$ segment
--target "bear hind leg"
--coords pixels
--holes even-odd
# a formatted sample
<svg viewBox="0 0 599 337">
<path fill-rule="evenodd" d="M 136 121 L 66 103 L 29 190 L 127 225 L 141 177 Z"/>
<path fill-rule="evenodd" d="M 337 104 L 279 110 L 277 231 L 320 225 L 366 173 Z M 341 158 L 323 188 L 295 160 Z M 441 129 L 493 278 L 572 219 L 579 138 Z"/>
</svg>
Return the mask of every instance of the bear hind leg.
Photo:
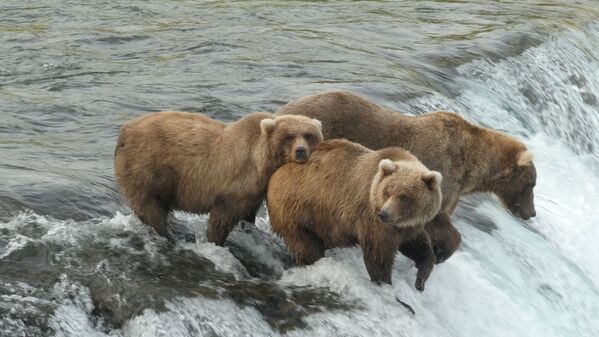
<svg viewBox="0 0 599 337">
<path fill-rule="evenodd" d="M 247 222 L 254 224 L 256 219 L 257 214 L 260 208 L 262 203 L 257 203 L 259 204 L 254 207 L 245 215 L 244 220 Z"/>
<path fill-rule="evenodd" d="M 246 207 L 240 207 L 240 204 L 236 204 L 236 208 L 233 203 L 227 203 L 223 201 L 218 201 L 210 210 L 207 233 L 207 241 L 220 246 L 223 246 L 228 236 L 238 222 L 243 219 L 243 215 L 247 214 Z"/>
<path fill-rule="evenodd" d="M 321 239 L 311 232 L 297 227 L 299 226 L 294 226 L 296 229 L 291 232 L 289 232 L 283 237 L 288 249 L 293 256 L 297 264 L 302 265 L 309 265 L 314 263 L 321 258 L 324 257 L 324 250 L 325 252 L 324 244 Z"/>
</svg>

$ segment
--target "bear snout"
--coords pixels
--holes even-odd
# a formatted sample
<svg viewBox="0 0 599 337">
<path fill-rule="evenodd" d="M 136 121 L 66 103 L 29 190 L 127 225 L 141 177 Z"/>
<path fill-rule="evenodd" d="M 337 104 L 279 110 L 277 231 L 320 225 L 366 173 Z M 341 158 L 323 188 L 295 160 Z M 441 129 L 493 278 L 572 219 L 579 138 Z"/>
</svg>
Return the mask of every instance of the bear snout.
<svg viewBox="0 0 599 337">
<path fill-rule="evenodd" d="M 297 162 L 303 162 L 307 161 L 309 154 L 307 148 L 304 146 L 298 146 L 295 148 L 294 155 L 294 160 Z"/>
<path fill-rule="evenodd" d="M 527 205 L 523 206 L 520 202 L 508 206 L 508 208 L 512 214 L 518 216 L 524 220 L 528 220 L 533 217 L 536 216 L 536 211 L 534 205 Z"/>
<path fill-rule="evenodd" d="M 380 221 L 385 223 L 389 222 L 390 218 L 390 217 L 389 213 L 383 210 L 382 210 L 378 212 L 377 216 Z"/>
<path fill-rule="evenodd" d="M 531 189 L 530 193 L 525 194 L 523 198 L 522 205 L 521 204 L 519 215 L 525 220 L 527 220 L 531 218 L 536 216 L 536 211 L 534 201 L 534 195 Z"/>
<path fill-rule="evenodd" d="M 534 208 L 531 210 L 521 209 L 519 213 L 523 220 L 528 220 L 531 218 L 536 216 L 536 211 Z"/>
</svg>

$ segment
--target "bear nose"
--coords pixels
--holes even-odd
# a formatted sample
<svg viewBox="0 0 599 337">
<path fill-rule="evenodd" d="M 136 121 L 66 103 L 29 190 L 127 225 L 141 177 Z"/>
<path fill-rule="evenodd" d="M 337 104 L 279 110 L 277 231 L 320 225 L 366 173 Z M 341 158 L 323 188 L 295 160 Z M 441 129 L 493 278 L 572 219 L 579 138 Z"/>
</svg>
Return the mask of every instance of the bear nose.
<svg viewBox="0 0 599 337">
<path fill-rule="evenodd" d="M 296 158 L 301 159 L 302 159 L 306 156 L 307 152 L 305 147 L 301 146 L 299 147 L 297 147 L 295 151 Z"/>
<path fill-rule="evenodd" d="M 536 216 L 536 211 L 534 210 L 528 213 L 524 212 L 519 213 L 524 220 L 527 220 L 531 218 Z"/>
<path fill-rule="evenodd" d="M 388 213 L 384 211 L 379 211 L 377 215 L 380 221 L 385 222 L 388 220 L 389 216 L 389 214 Z"/>
</svg>

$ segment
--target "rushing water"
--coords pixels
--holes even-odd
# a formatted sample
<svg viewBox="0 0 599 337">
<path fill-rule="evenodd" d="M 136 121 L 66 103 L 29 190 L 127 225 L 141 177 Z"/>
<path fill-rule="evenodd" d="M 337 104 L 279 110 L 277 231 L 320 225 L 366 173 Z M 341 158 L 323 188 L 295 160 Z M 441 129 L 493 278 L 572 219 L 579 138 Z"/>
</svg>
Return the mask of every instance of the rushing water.
<svg viewBox="0 0 599 337">
<path fill-rule="evenodd" d="M 124 1 L 5 1 L 0 4 L 0 336 L 255 336 L 290 335 L 401 336 L 599 336 L 599 44 L 599 8 L 595 1 L 420 1 L 322 2 Z M 152 111 L 171 109 L 198 111 L 225 121 L 255 110 L 273 111 L 290 99 L 328 89 L 350 89 L 401 112 L 420 113 L 437 109 L 452 109 L 478 124 L 502 130 L 523 140 L 534 152 L 539 178 L 536 191 L 537 217 L 525 222 L 510 216 L 491 196 L 466 197 L 453 218 L 463 237 L 463 245 L 449 261 L 435 268 L 423 294 L 412 288 L 416 272 L 410 260 L 398 255 L 391 286 L 378 286 L 370 283 L 358 248 L 333 250 L 311 267 L 294 267 L 281 241 L 270 233 L 267 214 L 262 210 L 256 226 L 244 224 L 235 230 L 224 248 L 205 243 L 206 216 L 175 213 L 171 226 L 180 239 L 174 246 L 155 235 L 130 214 L 115 185 L 111 161 L 119 126 L 128 119 Z M 409 303 L 417 314 L 412 315 L 394 299 Z"/>
</svg>

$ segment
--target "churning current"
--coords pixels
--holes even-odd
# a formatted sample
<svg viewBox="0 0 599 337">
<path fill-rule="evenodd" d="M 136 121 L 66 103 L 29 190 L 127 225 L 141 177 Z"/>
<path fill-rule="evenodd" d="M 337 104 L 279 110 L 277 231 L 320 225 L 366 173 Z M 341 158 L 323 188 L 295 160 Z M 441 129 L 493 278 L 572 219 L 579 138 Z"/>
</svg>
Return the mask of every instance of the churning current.
<svg viewBox="0 0 599 337">
<path fill-rule="evenodd" d="M 317 2 L 149 0 L 81 1 L 7 1 L 0 3 L 0 336 L 461 336 L 599 336 L 599 44 L 599 8 L 595 1 L 343 1 Z M 393 286 L 371 284 L 358 248 L 335 249 L 310 267 L 295 267 L 281 240 L 271 233 L 267 212 L 261 209 L 256 225 L 238 224 L 224 248 L 205 242 L 206 216 L 176 212 L 169 221 L 179 240 L 173 245 L 149 230 L 132 215 L 116 186 L 112 161 L 119 126 L 131 118 L 159 110 L 193 110 L 227 122 L 253 111 L 271 111 L 300 96 L 333 89 L 352 90 L 380 104 L 412 115 L 437 110 L 455 111 L 474 123 L 505 132 L 523 141 L 534 153 L 538 176 L 535 199 L 538 216 L 525 222 L 512 216 L 490 195 L 465 197 L 452 217 L 463 238 L 462 246 L 448 261 L 435 267 L 423 293 L 414 290 L 415 269 L 412 262 L 399 253 L 393 271 Z M 414 315 L 396 301 L 396 297 L 412 306 Z"/>
</svg>

